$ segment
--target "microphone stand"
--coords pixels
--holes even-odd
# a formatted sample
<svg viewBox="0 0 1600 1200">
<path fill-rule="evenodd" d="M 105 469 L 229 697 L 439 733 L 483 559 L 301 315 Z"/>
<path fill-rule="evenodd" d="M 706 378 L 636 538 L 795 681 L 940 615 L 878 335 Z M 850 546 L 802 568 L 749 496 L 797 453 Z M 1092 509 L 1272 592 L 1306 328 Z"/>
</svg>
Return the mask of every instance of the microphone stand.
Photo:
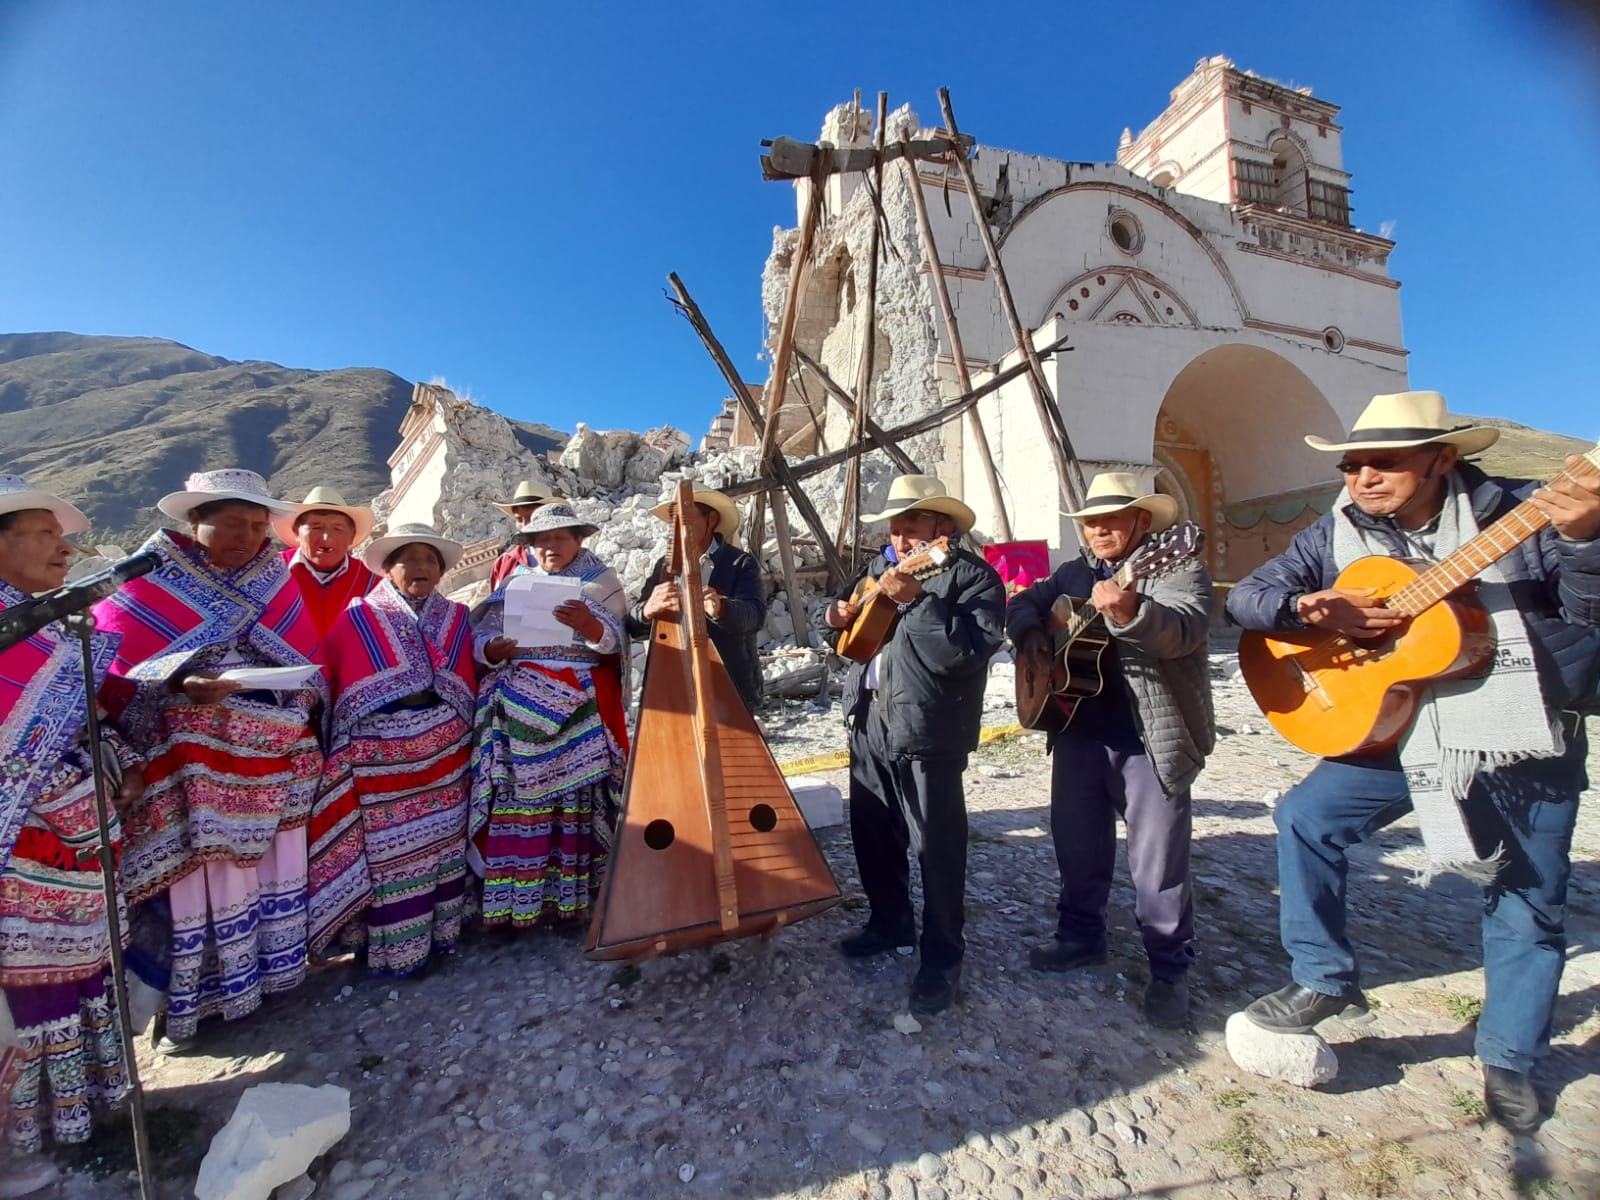
<svg viewBox="0 0 1600 1200">
<path fill-rule="evenodd" d="M 122 1055 L 126 1073 L 141 1200 L 152 1200 L 155 1195 L 142 1090 L 135 1053 L 135 1037 L 124 970 L 122 924 L 119 915 L 115 858 L 110 831 L 109 787 L 101 754 L 97 691 L 94 678 L 91 637 L 96 621 L 91 611 L 86 609 L 63 618 L 63 625 L 77 633 L 80 644 L 86 706 L 86 726 L 94 787 L 99 843 L 95 854 L 100 865 L 110 940 L 110 960 L 113 992 L 122 1033 Z"/>
</svg>

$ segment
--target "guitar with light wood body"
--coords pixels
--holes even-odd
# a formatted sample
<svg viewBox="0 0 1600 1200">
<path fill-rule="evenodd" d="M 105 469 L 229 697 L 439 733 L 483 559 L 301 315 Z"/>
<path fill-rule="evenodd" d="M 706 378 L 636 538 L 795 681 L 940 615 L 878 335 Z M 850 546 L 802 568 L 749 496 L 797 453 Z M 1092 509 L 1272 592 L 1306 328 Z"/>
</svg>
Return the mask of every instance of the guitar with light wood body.
<svg viewBox="0 0 1600 1200">
<path fill-rule="evenodd" d="M 1238 655 L 1244 680 L 1265 717 L 1288 741 L 1311 754 L 1330 758 L 1396 746 L 1413 720 L 1423 691 L 1434 682 L 1485 673 L 1495 662 L 1495 641 L 1488 614 L 1472 596 L 1471 579 L 1550 524 L 1546 516 L 1525 500 L 1435 565 L 1377 555 L 1356 560 L 1338 575 L 1334 588 L 1371 590 L 1384 606 L 1411 618 L 1399 631 L 1369 640 L 1314 629 L 1241 633 Z M 1600 478 L 1599 445 L 1558 477 Z"/>
</svg>

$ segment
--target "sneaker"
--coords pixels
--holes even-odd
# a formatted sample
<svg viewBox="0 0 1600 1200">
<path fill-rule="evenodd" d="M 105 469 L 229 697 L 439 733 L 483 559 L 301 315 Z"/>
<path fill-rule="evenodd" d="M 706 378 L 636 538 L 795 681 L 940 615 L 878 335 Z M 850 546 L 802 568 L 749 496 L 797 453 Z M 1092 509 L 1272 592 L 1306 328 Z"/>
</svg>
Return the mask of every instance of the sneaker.
<svg viewBox="0 0 1600 1200">
<path fill-rule="evenodd" d="M 1150 1024 L 1163 1028 L 1185 1028 L 1189 1022 L 1190 1006 L 1189 993 L 1186 979 L 1181 977 L 1172 981 L 1152 979 L 1145 993 L 1143 1007 L 1145 1018 Z"/>
<path fill-rule="evenodd" d="M 906 930 L 893 933 L 869 923 L 859 932 L 842 940 L 839 944 L 840 951 L 846 958 L 865 958 L 885 953 L 896 952 L 906 955 L 913 953 L 915 946 L 915 931 Z"/>
<path fill-rule="evenodd" d="M 1359 992 L 1330 995 L 1292 983 L 1279 990 L 1257 999 L 1246 1008 L 1245 1013 L 1259 1027 L 1282 1033 L 1307 1033 L 1324 1020 L 1336 1016 L 1349 1022 L 1360 1024 L 1369 1023 L 1373 1018 L 1363 995 Z"/>
<path fill-rule="evenodd" d="M 1489 1113 L 1495 1122 L 1514 1133 L 1528 1135 L 1536 1132 L 1543 1119 L 1537 1095 L 1528 1074 L 1483 1063 L 1485 1103 Z"/>
<path fill-rule="evenodd" d="M 1097 942 L 1080 942 L 1054 937 L 1033 947 L 1029 950 L 1029 965 L 1033 970 L 1051 972 L 1066 972 L 1088 966 L 1103 964 L 1107 961 L 1107 948 L 1104 939 Z"/>
<path fill-rule="evenodd" d="M 909 995 L 909 1008 L 914 1015 L 933 1015 L 945 1010 L 960 996 L 961 964 L 952 967 L 941 969 L 926 967 L 920 968 L 913 980 Z"/>
</svg>

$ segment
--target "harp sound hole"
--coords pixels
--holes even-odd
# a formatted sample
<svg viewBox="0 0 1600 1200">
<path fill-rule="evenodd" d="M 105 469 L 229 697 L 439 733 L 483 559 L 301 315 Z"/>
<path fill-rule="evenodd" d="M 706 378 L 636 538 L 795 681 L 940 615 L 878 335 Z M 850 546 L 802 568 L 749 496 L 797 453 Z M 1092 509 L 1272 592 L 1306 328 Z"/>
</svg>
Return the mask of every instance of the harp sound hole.
<svg viewBox="0 0 1600 1200">
<path fill-rule="evenodd" d="M 756 831 L 766 833 L 774 829 L 777 823 L 777 814 L 771 806 L 764 804 L 758 804 L 751 809 L 749 815 L 749 822 Z"/>
<path fill-rule="evenodd" d="M 664 819 L 658 819 L 648 823 L 644 831 L 643 836 L 646 846 L 654 850 L 661 851 L 666 849 L 675 841 L 675 829 L 671 822 Z"/>
</svg>

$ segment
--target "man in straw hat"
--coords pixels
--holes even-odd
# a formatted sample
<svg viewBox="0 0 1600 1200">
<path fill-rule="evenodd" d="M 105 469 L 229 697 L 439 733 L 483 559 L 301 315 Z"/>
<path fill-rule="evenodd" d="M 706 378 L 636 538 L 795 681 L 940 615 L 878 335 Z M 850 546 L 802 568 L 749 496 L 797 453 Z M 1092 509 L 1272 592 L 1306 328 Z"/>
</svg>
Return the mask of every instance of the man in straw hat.
<svg viewBox="0 0 1600 1200">
<path fill-rule="evenodd" d="M 86 714 L 79 643 L 54 622 L 0 653 L 0 1016 L 0 1057 L 0 1146 L 9 1145 L 23 1157 L 0 1158 L 11 1195 L 29 1194 L 57 1174 L 46 1159 L 34 1155 L 49 1133 L 57 1145 L 89 1140 L 92 1112 L 118 1102 L 127 1086 L 121 1054 L 122 1043 L 110 975 L 110 932 L 98 859 L 80 853 L 98 846 L 99 834 L 85 730 Z M 64 584 L 72 548 L 64 537 L 89 529 L 84 513 L 58 496 L 32 488 L 18 475 L 0 475 L 0 611 Z M 100 724 L 102 759 L 112 768 L 113 806 L 124 811 L 143 791 L 141 760 L 109 722 Z M 91 658 L 102 706 L 120 711 L 120 695 L 104 681 L 119 638 L 98 629 L 91 636 Z M 120 846 L 120 830 L 114 813 L 111 833 Z"/>
<path fill-rule="evenodd" d="M 767 612 L 757 561 L 732 542 L 741 522 L 735 501 L 715 490 L 695 489 L 694 508 L 686 517 L 700 570 L 708 632 L 742 698 L 753 713 L 759 705 L 762 687 L 757 640 Z M 668 558 L 658 559 L 629 617 L 628 632 L 635 637 L 648 637 L 653 620 L 679 618 L 681 599 L 676 583 L 666 579 Z M 666 522 L 673 518 L 671 502 L 654 507 L 651 514 Z"/>
<path fill-rule="evenodd" d="M 1570 845 L 1587 752 L 1583 719 L 1575 710 L 1594 683 L 1600 589 L 1600 485 L 1564 477 L 1548 485 L 1492 478 L 1460 460 L 1495 443 L 1498 430 L 1463 423 L 1434 391 L 1375 396 L 1342 442 L 1306 437 L 1312 448 L 1335 456 L 1345 491 L 1330 513 L 1296 536 L 1286 552 L 1260 567 L 1231 591 L 1227 611 L 1243 627 L 1264 631 L 1312 628 L 1366 641 L 1399 631 L 1405 621 L 1368 593 L 1333 586 L 1341 570 L 1365 555 L 1441 560 L 1526 499 L 1551 523 L 1479 573 L 1477 597 L 1488 612 L 1498 650 L 1488 675 L 1427 687 L 1419 715 L 1395 752 L 1321 761 L 1277 806 L 1281 938 L 1292 964 L 1292 982 L 1246 1009 L 1255 1024 L 1273 1031 L 1306 1032 L 1328 1017 L 1364 1018 L 1367 1011 L 1354 952 L 1346 934 L 1347 850 L 1410 810 L 1416 810 L 1430 862 L 1424 876 L 1452 869 L 1486 885 L 1482 932 L 1486 1001 L 1474 1038 L 1491 1116 L 1514 1132 L 1532 1131 L 1542 1119 L 1531 1071 L 1547 1050 L 1565 951 L 1563 915 Z"/>
<path fill-rule="evenodd" d="M 888 521 L 889 542 L 864 572 L 902 614 L 885 645 L 869 662 L 851 667 L 842 701 L 849 733 L 851 835 L 870 914 L 864 928 L 841 943 L 841 952 L 852 959 L 897 951 L 908 955 L 917 939 L 906 850 L 914 848 L 921 864 L 924 904 L 919 966 L 910 990 L 911 1010 L 925 1015 L 942 1011 L 958 997 L 964 951 L 964 890 L 968 831 L 961 772 L 978 741 L 988 663 L 1003 641 L 1004 585 L 997 571 L 959 541 L 974 523 L 974 513 L 931 475 L 903 475 L 893 481 L 884 510 L 862 516 L 864 522 Z M 949 537 L 953 554 L 945 569 L 922 582 L 896 565 L 939 537 Z M 822 619 L 835 632 L 851 626 L 860 606 L 842 598 L 824 610 Z"/>
<path fill-rule="evenodd" d="M 375 522 L 371 507 L 349 505 L 335 488 L 317 486 L 308 493 L 304 501 L 287 512 L 274 514 L 271 521 L 274 533 L 289 549 L 282 553 L 320 637 L 325 637 L 338 616 L 352 601 L 366 595 L 377 583 L 379 578 L 349 551 L 367 539 Z"/>
<path fill-rule="evenodd" d="M 522 480 L 517 486 L 512 496 L 508 500 L 491 502 L 492 506 L 512 517 L 518 528 L 511 545 L 502 551 L 491 569 L 490 582 L 491 591 L 497 589 L 517 568 L 532 565 L 531 537 L 526 530 L 527 523 L 540 507 L 560 500 L 547 487 L 535 480 Z"/>
<path fill-rule="evenodd" d="M 1035 970 L 1066 971 L 1107 961 L 1106 908 L 1115 866 L 1117 815 L 1126 821 L 1129 869 L 1135 887 L 1135 912 L 1152 975 L 1142 1006 L 1151 1024 L 1181 1028 L 1189 1016 L 1187 971 L 1195 956 L 1190 862 L 1191 810 L 1189 789 L 1215 743 L 1207 658 L 1212 584 L 1197 560 L 1174 571 L 1123 588 L 1112 576 L 1151 536 L 1173 526 L 1179 511 L 1173 498 L 1147 492 L 1132 473 L 1101 473 L 1092 480 L 1083 509 L 1066 514 L 1078 521 L 1083 553 L 1013 598 L 1007 610 L 1007 631 L 1020 653 L 1049 654 L 1047 623 L 1053 603 L 1062 595 L 1089 601 L 1113 637 L 1101 658 L 1102 690 L 1079 703 L 1067 727 L 1046 742 L 1052 754 L 1051 829 L 1061 877 L 1056 935 L 1029 952 Z"/>
</svg>

